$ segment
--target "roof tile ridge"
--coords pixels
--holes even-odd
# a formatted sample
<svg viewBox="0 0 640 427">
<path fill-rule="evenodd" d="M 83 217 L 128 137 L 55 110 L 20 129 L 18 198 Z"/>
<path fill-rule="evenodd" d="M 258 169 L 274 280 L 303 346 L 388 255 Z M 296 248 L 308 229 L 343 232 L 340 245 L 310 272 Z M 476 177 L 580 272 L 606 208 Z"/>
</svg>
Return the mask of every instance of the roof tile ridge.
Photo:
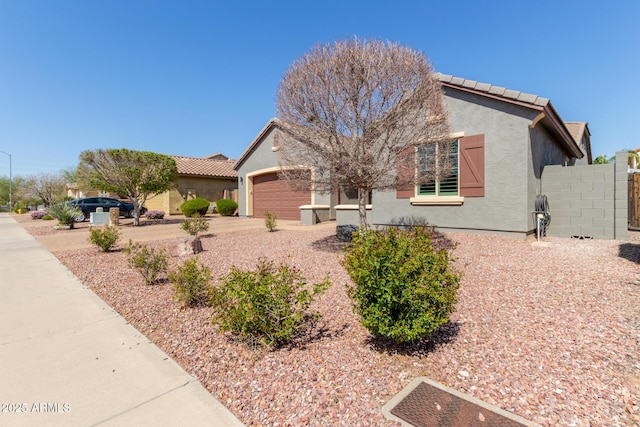
<svg viewBox="0 0 640 427">
<path fill-rule="evenodd" d="M 456 86 L 506 98 L 534 105 L 545 106 L 549 103 L 549 99 L 540 96 L 486 83 L 454 76 L 452 75 L 440 73 L 436 73 L 436 76 L 441 82 Z"/>
</svg>

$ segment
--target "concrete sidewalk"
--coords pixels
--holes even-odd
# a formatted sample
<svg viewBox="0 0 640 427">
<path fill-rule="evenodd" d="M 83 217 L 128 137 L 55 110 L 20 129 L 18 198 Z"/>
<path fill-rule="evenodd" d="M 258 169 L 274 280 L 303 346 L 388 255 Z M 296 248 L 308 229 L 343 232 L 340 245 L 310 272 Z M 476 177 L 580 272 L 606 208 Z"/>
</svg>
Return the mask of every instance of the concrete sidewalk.
<svg viewBox="0 0 640 427">
<path fill-rule="evenodd" d="M 243 426 L 240 422 L 194 378 L 82 284 L 47 250 L 6 213 L 0 216 L 0 426 Z"/>
</svg>

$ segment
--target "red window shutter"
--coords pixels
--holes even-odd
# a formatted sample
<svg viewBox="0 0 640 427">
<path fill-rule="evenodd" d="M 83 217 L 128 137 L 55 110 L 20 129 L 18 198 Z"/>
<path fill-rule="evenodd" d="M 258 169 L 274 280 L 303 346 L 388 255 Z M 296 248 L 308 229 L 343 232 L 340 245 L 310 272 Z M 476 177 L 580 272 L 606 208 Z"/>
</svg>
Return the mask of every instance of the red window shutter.
<svg viewBox="0 0 640 427">
<path fill-rule="evenodd" d="M 415 175 L 415 147 L 409 147 L 397 157 L 397 172 L 399 181 L 406 183 L 401 185 L 396 188 L 396 198 L 403 199 L 414 197 L 415 193 L 415 186 L 412 181 Z M 405 182 L 410 181 L 409 184 Z"/>
<path fill-rule="evenodd" d="M 484 197 L 484 134 L 463 137 L 460 140 L 459 176 L 460 182 L 460 196 L 465 197 Z"/>
</svg>

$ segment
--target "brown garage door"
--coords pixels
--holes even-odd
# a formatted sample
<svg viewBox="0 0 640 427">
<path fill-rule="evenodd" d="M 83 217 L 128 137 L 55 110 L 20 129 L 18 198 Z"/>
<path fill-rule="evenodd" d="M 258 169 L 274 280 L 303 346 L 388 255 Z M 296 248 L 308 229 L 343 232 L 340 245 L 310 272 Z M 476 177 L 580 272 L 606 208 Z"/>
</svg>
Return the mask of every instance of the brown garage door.
<svg viewBox="0 0 640 427">
<path fill-rule="evenodd" d="M 300 213 L 299 206 L 311 204 L 311 197 L 309 191 L 295 191 L 289 186 L 287 182 L 279 179 L 277 173 L 270 173 L 253 177 L 253 205 L 254 217 L 263 219 L 265 210 L 275 214 L 280 219 L 285 219 L 300 220 Z"/>
</svg>

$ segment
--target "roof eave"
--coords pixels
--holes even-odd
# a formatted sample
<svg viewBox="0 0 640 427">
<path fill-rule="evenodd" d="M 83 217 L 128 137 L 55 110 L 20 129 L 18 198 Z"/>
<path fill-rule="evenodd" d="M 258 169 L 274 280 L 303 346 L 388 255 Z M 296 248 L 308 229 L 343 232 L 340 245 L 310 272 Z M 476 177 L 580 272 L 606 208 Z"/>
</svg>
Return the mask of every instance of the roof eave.
<svg viewBox="0 0 640 427">
<path fill-rule="evenodd" d="M 565 153 L 572 157 L 580 159 L 584 158 L 584 154 L 578 145 L 555 109 L 549 101 L 543 110 L 545 116 L 545 120 L 543 120 L 543 124 L 553 133 L 557 136 L 562 144 Z"/>
<path fill-rule="evenodd" d="M 278 126 L 279 122 L 277 118 L 271 118 L 268 122 L 257 135 L 249 146 L 245 151 L 233 165 L 233 169 L 237 171 L 239 167 L 240 167 L 263 138 L 272 128 Z"/>
<path fill-rule="evenodd" d="M 478 95 L 484 97 L 501 101 L 531 109 L 538 111 L 542 111 L 544 109 L 544 105 L 533 104 L 529 102 L 520 101 L 519 99 L 509 98 L 484 91 L 477 90 L 457 85 L 444 82 L 441 82 L 442 86 Z"/>
<path fill-rule="evenodd" d="M 536 97 L 535 103 L 527 102 L 515 98 L 511 98 L 489 92 L 488 90 L 477 90 L 473 88 L 460 85 L 441 80 L 442 86 L 488 98 L 493 99 L 544 113 L 546 120 L 549 124 L 546 127 L 559 138 L 563 149 L 568 155 L 581 159 L 584 155 L 578 146 L 548 99 Z M 532 95 L 523 94 L 527 97 Z"/>
</svg>

